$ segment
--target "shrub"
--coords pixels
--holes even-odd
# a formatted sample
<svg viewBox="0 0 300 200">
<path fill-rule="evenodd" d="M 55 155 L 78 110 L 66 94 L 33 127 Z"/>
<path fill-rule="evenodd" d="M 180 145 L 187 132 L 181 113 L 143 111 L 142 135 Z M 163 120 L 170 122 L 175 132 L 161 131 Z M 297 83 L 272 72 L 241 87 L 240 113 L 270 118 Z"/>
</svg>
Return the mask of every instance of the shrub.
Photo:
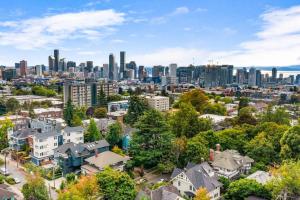
<svg viewBox="0 0 300 200">
<path fill-rule="evenodd" d="M 9 184 L 12 185 L 16 184 L 15 180 L 13 179 L 15 178 L 10 177 L 6 177 L 5 181 Z"/>
</svg>

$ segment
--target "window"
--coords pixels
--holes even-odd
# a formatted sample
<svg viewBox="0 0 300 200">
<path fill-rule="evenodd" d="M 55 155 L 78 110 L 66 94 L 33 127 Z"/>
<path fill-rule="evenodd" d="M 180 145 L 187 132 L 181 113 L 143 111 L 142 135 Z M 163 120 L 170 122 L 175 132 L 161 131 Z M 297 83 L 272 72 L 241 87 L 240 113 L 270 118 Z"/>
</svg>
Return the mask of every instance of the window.
<svg viewBox="0 0 300 200">
<path fill-rule="evenodd" d="M 180 186 L 180 181 L 178 181 L 178 186 Z"/>
<path fill-rule="evenodd" d="M 67 133 L 67 136 L 70 136 L 70 133 Z"/>
<path fill-rule="evenodd" d="M 55 136 L 54 138 L 56 141 L 57 137 L 57 136 Z"/>
<path fill-rule="evenodd" d="M 190 184 L 190 190 L 194 189 L 193 188 L 192 184 L 191 186 Z"/>
<path fill-rule="evenodd" d="M 43 146 L 40 146 L 40 149 L 43 149 Z"/>
<path fill-rule="evenodd" d="M 39 154 L 41 155 L 39 156 L 43 156 L 43 152 Z"/>
<path fill-rule="evenodd" d="M 67 141 L 69 144 L 70 140 L 70 139 L 68 139 Z"/>
<path fill-rule="evenodd" d="M 57 146 L 57 143 L 54 143 L 54 146 Z"/>
</svg>

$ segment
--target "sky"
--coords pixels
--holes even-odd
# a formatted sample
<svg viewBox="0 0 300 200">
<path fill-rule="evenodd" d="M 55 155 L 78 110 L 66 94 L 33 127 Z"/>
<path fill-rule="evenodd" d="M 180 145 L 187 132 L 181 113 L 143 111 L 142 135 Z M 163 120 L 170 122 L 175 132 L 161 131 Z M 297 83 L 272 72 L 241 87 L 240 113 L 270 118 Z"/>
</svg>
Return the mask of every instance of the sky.
<svg viewBox="0 0 300 200">
<path fill-rule="evenodd" d="M 300 64 L 300 0 L 172 0 L 25 0 L 11 0 L 9 1 L 0 1 L 0 65 L 13 66 L 15 62 L 25 59 L 29 66 L 40 64 L 48 65 L 48 56 L 53 54 L 53 49 L 59 49 L 61 57 L 80 63 L 89 60 L 94 61 L 94 65 L 102 66 L 103 63 L 107 63 L 109 54 L 114 53 L 119 62 L 119 51 L 126 51 L 127 62 L 134 60 L 139 65 L 151 66 L 160 64 L 165 66 L 175 62 L 180 66 L 207 64 L 232 64 L 236 66 L 284 66 Z"/>
</svg>

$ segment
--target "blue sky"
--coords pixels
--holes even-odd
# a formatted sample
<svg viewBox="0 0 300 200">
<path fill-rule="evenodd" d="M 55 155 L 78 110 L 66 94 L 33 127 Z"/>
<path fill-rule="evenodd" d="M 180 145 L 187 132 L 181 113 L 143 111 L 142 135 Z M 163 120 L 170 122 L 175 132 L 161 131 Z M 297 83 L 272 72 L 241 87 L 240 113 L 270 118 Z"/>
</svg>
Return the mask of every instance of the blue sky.
<svg viewBox="0 0 300 200">
<path fill-rule="evenodd" d="M 28 60 L 29 65 L 46 64 L 48 55 L 52 54 L 54 48 L 59 48 L 62 56 L 69 60 L 73 60 L 78 63 L 93 60 L 97 66 L 108 62 L 108 54 L 112 52 L 118 59 L 119 51 L 123 50 L 127 51 L 127 61 L 136 60 L 137 64 L 148 66 L 158 64 L 167 65 L 171 63 L 178 63 L 179 65 L 216 63 L 243 66 L 289 65 L 300 64 L 300 2 L 292 0 L 211 0 L 207 1 L 195 0 L 98 0 L 12 0 L 0 2 L 0 64 L 10 65 L 22 59 Z"/>
</svg>

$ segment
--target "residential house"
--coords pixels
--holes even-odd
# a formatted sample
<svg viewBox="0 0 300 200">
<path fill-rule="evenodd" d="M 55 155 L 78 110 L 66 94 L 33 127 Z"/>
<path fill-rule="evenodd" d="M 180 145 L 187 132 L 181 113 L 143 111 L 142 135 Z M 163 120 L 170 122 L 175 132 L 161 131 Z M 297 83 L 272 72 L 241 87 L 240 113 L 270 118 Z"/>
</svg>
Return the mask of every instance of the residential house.
<svg viewBox="0 0 300 200">
<path fill-rule="evenodd" d="M 3 200 L 14 200 L 21 199 L 18 195 L 11 191 L 11 190 L 8 185 L 2 184 L 0 184 L 0 199 Z"/>
<path fill-rule="evenodd" d="M 246 179 L 250 179 L 255 180 L 259 183 L 263 184 L 263 185 L 270 181 L 272 179 L 272 175 L 268 172 L 263 171 L 259 170 L 255 172 L 247 177 L 246 178 Z"/>
<path fill-rule="evenodd" d="M 3 121 L 7 119 L 11 120 L 14 125 L 13 129 L 14 131 L 16 130 L 28 128 L 29 124 L 29 122 L 30 118 L 28 117 L 24 117 L 20 115 L 10 115 L 8 116 L 0 116 L 0 121 Z"/>
<path fill-rule="evenodd" d="M 62 118 L 63 116 L 63 109 L 59 108 L 52 107 L 48 108 L 39 108 L 33 109 L 33 113 L 35 114 L 36 118 Z M 21 111 L 20 113 L 22 116 L 29 117 L 29 111 Z"/>
<path fill-rule="evenodd" d="M 158 189 L 151 191 L 150 198 L 152 200 L 183 200 L 185 199 L 181 197 L 179 192 L 177 188 L 172 185 L 167 185 L 169 186 L 163 186 L 158 188 Z"/>
<path fill-rule="evenodd" d="M 212 200 L 216 200 L 220 198 L 220 188 L 222 185 L 217 179 L 217 177 L 214 171 L 207 162 L 204 162 L 200 164 L 188 163 L 188 164 L 185 169 L 183 169 L 175 168 L 171 176 L 171 181 L 173 185 L 177 188 L 182 196 L 185 196 L 189 198 L 193 198 L 195 196 L 196 192 L 200 187 L 204 188 L 208 191 L 209 195 Z"/>
<path fill-rule="evenodd" d="M 83 143 L 84 143 L 84 128 L 80 126 L 74 127 L 70 127 L 68 126 L 63 129 L 62 128 L 63 143 L 69 143 L 71 142 L 76 144 Z"/>
<path fill-rule="evenodd" d="M 31 136 L 37 133 L 37 131 L 36 129 L 26 128 L 27 129 L 22 129 L 15 131 L 8 131 L 8 140 L 9 146 L 11 150 L 20 151 L 27 143 L 28 145 L 28 140 L 29 136 Z"/>
<path fill-rule="evenodd" d="M 106 167 L 111 167 L 114 169 L 121 171 L 123 171 L 126 163 L 126 162 L 131 159 L 127 156 L 123 156 L 110 151 L 105 151 L 99 154 L 97 153 L 93 156 L 89 158 L 85 159 L 85 161 L 87 164 L 81 166 L 81 170 L 83 174 L 93 174 L 103 170 Z"/>
<path fill-rule="evenodd" d="M 240 155 L 238 151 L 234 150 L 230 150 L 220 151 L 220 147 L 221 146 L 217 145 L 217 149 L 215 152 L 212 148 L 210 151 L 210 163 L 217 175 L 226 177 L 227 178 L 231 179 L 237 177 L 241 174 L 246 174 L 250 171 L 252 163 L 255 161 L 248 156 L 244 156 Z"/>
<path fill-rule="evenodd" d="M 77 143 L 77 144 L 72 142 L 66 143 L 60 146 L 54 150 L 54 158 L 57 162 L 58 164 L 61 168 L 64 174 L 76 171 L 76 170 L 80 170 L 81 165 L 86 163 L 85 159 L 95 155 L 96 152 L 101 153 L 109 150 L 109 143 L 105 140 L 99 140 L 101 141 L 97 141 L 89 143 Z"/>
</svg>

